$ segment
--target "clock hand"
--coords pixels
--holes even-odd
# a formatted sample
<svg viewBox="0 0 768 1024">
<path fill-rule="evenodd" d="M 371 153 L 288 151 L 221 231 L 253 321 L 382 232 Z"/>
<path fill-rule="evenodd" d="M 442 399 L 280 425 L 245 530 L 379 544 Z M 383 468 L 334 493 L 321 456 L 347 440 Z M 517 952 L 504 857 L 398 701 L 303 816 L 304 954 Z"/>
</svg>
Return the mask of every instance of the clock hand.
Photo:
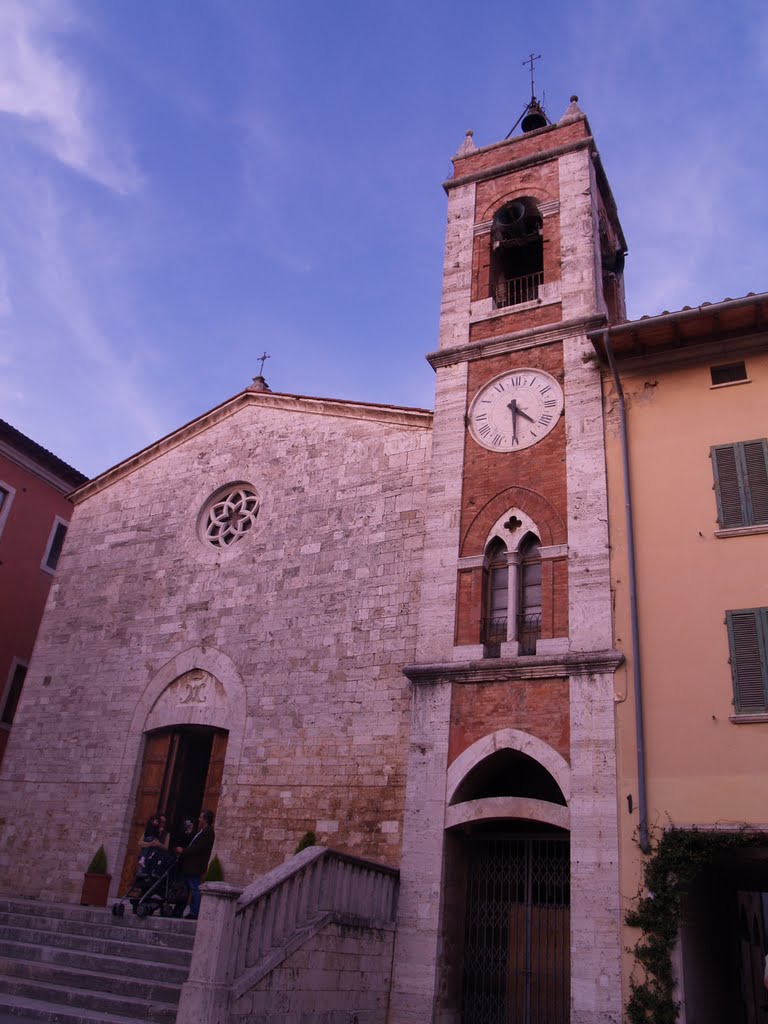
<svg viewBox="0 0 768 1024">
<path fill-rule="evenodd" d="M 518 443 L 516 426 L 518 410 L 516 400 L 512 400 L 507 404 L 512 413 L 512 422 L 513 436 L 511 441 L 512 445 Z"/>
<path fill-rule="evenodd" d="M 518 414 L 532 423 L 535 423 L 535 419 L 531 417 L 521 409 L 517 409 Z"/>
</svg>

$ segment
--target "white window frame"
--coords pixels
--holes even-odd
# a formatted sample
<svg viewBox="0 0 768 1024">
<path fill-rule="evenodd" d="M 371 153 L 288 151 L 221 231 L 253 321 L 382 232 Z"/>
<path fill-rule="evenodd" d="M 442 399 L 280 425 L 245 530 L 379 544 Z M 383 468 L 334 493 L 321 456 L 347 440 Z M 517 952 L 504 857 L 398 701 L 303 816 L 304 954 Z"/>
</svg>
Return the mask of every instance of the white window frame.
<svg viewBox="0 0 768 1024">
<path fill-rule="evenodd" d="M 16 494 L 16 489 L 4 481 L 0 479 L 0 489 L 6 492 L 7 498 L 0 510 L 0 534 L 1 536 L 9 514 L 11 506 Z"/>
<path fill-rule="evenodd" d="M 48 574 L 53 575 L 58 567 L 58 562 L 56 568 L 52 568 L 47 564 L 55 535 L 59 525 L 63 525 L 68 533 L 69 527 L 69 521 L 59 516 L 55 516 L 49 535 L 44 554 L 40 568 Z"/>
<path fill-rule="evenodd" d="M 14 676 L 18 667 L 21 666 L 26 669 L 28 675 L 29 662 L 22 658 L 14 657 L 11 662 L 10 668 L 0 700 L 0 719 L 5 711 L 6 704 L 9 697 Z M 10 723 L 6 723 L 0 720 L 0 728 L 7 732 L 11 730 L 14 724 Z"/>
<path fill-rule="evenodd" d="M 519 508 L 511 507 L 499 518 L 489 532 L 483 550 L 485 554 L 493 539 L 498 538 L 506 547 L 509 573 L 508 580 L 507 645 L 515 644 L 515 647 L 503 647 L 502 653 L 516 656 L 518 652 L 517 619 L 519 609 L 521 564 L 522 560 L 519 549 L 524 539 L 531 533 L 540 539 L 539 529 L 535 521 Z M 511 535 L 504 524 L 513 516 L 519 520 L 520 525 Z"/>
</svg>

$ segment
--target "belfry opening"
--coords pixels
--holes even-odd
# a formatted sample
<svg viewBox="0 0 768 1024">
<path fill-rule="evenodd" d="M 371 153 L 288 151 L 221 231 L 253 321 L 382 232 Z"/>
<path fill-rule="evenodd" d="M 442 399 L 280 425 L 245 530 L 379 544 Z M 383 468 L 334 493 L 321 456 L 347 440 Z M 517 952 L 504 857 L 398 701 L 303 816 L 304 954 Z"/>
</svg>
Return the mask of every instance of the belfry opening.
<svg viewBox="0 0 768 1024">
<path fill-rule="evenodd" d="M 505 205 L 494 214 L 491 232 L 491 253 L 490 270 L 491 294 L 499 308 L 536 300 L 538 296 L 538 290 L 543 281 L 543 242 L 542 219 L 533 198 L 522 197 Z"/>
</svg>

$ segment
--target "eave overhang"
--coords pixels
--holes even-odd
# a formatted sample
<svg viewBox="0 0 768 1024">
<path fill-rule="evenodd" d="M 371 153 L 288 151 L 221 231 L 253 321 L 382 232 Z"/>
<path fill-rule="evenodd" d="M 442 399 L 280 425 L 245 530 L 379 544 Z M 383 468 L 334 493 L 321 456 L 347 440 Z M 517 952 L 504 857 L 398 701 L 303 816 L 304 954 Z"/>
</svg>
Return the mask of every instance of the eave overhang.
<svg viewBox="0 0 768 1024">
<path fill-rule="evenodd" d="M 715 303 L 705 303 L 701 305 L 594 330 L 587 332 L 601 362 L 607 363 L 603 336 L 608 333 L 612 350 L 617 360 L 666 354 L 678 350 L 692 349 L 709 343 L 722 345 L 726 343 L 745 341 L 768 331 L 768 293 L 761 293 Z"/>
</svg>

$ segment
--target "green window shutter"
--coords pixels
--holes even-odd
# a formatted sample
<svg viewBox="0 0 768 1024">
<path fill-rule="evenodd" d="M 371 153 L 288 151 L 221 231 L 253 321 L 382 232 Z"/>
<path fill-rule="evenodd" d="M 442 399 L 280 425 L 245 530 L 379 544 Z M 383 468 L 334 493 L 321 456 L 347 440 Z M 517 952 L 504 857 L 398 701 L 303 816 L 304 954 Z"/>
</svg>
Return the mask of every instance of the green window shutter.
<svg viewBox="0 0 768 1024">
<path fill-rule="evenodd" d="M 766 638 L 768 634 L 768 609 L 748 609 L 726 612 L 726 621 L 728 630 L 734 690 L 734 701 L 737 712 L 750 713 L 763 712 L 767 709 L 766 693 L 768 686 L 768 664 L 766 660 Z"/>
<path fill-rule="evenodd" d="M 753 524 L 759 524 L 768 523 L 768 441 L 762 439 L 743 443 L 739 445 L 741 449 L 742 463 L 746 485 L 745 492 L 746 503 L 748 510 L 748 523 Z"/>
<path fill-rule="evenodd" d="M 722 530 L 747 525 L 747 511 L 745 499 L 744 472 L 737 444 L 712 447 L 711 452 L 717 500 L 718 518 Z"/>
</svg>

